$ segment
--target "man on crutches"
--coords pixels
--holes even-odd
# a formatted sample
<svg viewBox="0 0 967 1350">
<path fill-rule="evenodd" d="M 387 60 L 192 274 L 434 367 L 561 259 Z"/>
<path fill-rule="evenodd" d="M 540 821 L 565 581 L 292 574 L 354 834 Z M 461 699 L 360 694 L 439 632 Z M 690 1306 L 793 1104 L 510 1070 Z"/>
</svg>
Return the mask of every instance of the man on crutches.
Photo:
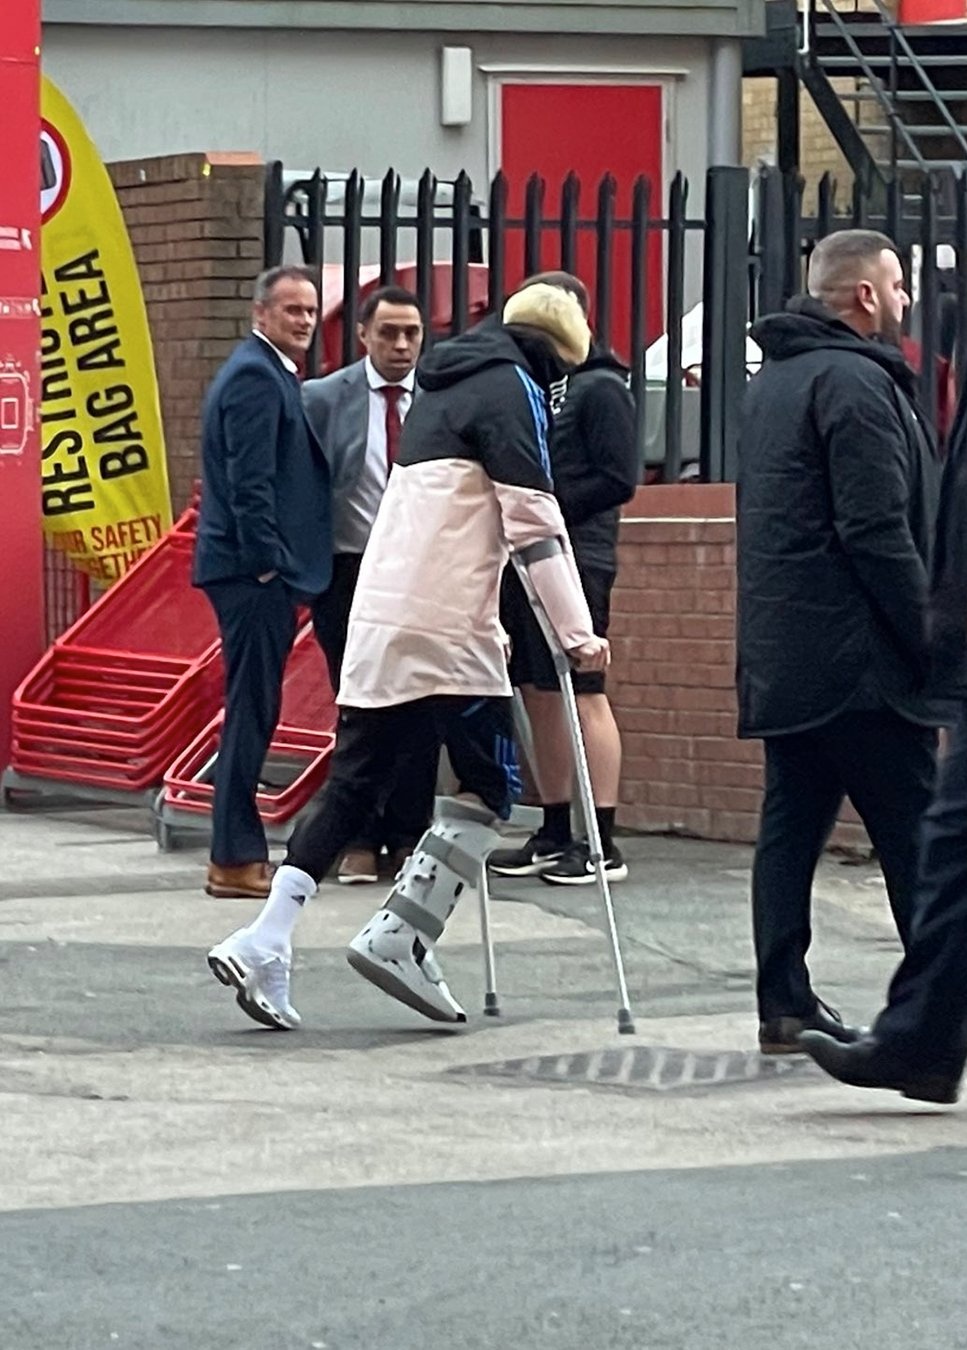
<svg viewBox="0 0 967 1350">
<path fill-rule="evenodd" d="M 404 425 L 400 452 L 363 558 L 351 613 L 339 695 L 341 718 L 328 783 L 317 811 L 297 828 L 259 917 L 210 950 L 209 966 L 249 1017 L 277 1028 L 294 1028 L 301 1020 L 290 1002 L 291 937 L 301 909 L 365 818 L 401 757 L 438 754 L 444 739 L 460 786 L 457 796 L 444 798 L 436 819 L 403 867 L 386 902 L 351 943 L 347 959 L 364 978 L 435 1021 L 464 1022 L 467 1016 L 444 982 L 432 951 L 463 889 L 476 885 L 502 819 L 508 818 L 518 783 L 513 747 L 512 700 L 498 610 L 500 578 L 510 547 L 523 562 L 562 649 L 577 669 L 603 669 L 609 662 L 608 642 L 595 636 L 549 475 L 547 398 L 550 386 L 586 359 L 591 340 L 587 322 L 575 298 L 559 287 L 536 284 L 510 298 L 502 316 L 435 348 L 417 371 L 422 391 Z"/>
</svg>

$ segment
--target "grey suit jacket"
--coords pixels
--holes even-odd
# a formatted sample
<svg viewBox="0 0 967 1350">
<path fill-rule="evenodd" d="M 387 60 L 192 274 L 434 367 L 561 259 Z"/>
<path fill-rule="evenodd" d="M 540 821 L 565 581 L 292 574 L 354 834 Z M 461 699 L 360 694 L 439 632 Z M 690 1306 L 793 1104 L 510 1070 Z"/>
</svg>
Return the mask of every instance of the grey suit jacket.
<svg viewBox="0 0 967 1350">
<path fill-rule="evenodd" d="M 334 536 L 338 541 L 344 534 L 346 502 L 352 498 L 365 464 L 369 429 L 369 392 L 364 359 L 321 378 L 307 381 L 302 386 L 303 403 L 307 419 L 322 449 L 330 468 Z"/>
<path fill-rule="evenodd" d="M 322 449 L 330 468 L 334 505 L 338 512 L 337 499 L 351 493 L 360 475 L 365 460 L 369 423 L 369 392 L 364 359 L 322 378 L 306 381 L 302 387 L 303 402 L 307 419 Z"/>
</svg>

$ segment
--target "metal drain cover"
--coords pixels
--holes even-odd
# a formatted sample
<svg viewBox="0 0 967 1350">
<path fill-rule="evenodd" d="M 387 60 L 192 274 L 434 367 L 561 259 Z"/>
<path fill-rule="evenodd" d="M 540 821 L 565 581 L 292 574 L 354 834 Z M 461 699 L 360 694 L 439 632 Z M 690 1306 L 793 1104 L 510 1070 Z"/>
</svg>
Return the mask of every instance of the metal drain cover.
<svg viewBox="0 0 967 1350">
<path fill-rule="evenodd" d="M 756 1051 L 718 1051 L 702 1052 L 672 1048 L 639 1046 L 627 1048 L 513 1059 L 455 1067 L 447 1072 L 463 1076 L 522 1080 L 555 1084 L 574 1084 L 659 1092 L 686 1092 L 725 1086 L 738 1086 L 783 1078 L 809 1076 L 813 1071 L 812 1063 L 804 1057 L 763 1057 Z"/>
</svg>

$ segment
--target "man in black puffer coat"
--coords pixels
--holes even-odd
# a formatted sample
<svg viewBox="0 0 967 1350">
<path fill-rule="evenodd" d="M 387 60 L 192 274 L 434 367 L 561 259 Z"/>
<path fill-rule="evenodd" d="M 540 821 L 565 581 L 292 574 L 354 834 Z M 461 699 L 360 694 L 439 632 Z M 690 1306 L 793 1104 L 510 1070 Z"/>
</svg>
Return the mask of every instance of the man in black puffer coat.
<svg viewBox="0 0 967 1350">
<path fill-rule="evenodd" d="M 951 698 L 957 713 L 941 768 L 939 790 L 925 817 L 914 930 L 908 949 L 891 982 L 887 1004 L 874 1022 L 871 1033 L 853 1044 L 844 1044 L 818 1031 L 803 1032 L 803 1047 L 830 1075 L 853 1086 L 893 1089 L 910 1098 L 948 1103 L 956 1100 L 967 1056 L 967 399 L 962 395 L 949 442 L 938 525 L 932 612 L 932 689 Z"/>
<path fill-rule="evenodd" d="M 885 235 L 854 229 L 831 235 L 817 246 L 809 266 L 809 294 L 753 327 L 765 357 L 764 369 L 748 388 L 744 409 L 737 501 L 739 735 L 765 740 L 766 784 L 753 873 L 753 907 L 761 1049 L 767 1053 L 793 1053 L 802 1030 L 819 1030 L 846 1042 L 856 1036 L 813 992 L 805 960 L 810 940 L 811 888 L 815 867 L 846 795 L 861 816 L 881 862 L 898 931 L 906 947 L 912 920 L 920 820 L 931 798 L 940 710 L 925 695 L 928 667 L 928 592 L 940 472 L 932 435 L 916 408 L 913 377 L 897 346 L 907 297 L 899 258 Z"/>
</svg>

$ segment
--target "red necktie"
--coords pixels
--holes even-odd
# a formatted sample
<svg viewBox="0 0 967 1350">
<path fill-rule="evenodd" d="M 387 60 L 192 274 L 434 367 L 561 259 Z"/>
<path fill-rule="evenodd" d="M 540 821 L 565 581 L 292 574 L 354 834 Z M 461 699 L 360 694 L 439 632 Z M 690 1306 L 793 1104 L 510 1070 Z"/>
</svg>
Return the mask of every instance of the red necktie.
<svg viewBox="0 0 967 1350">
<path fill-rule="evenodd" d="M 385 426 L 387 451 L 387 470 L 391 469 L 396 460 L 399 451 L 402 423 L 399 407 L 399 402 L 406 390 L 400 385 L 383 385 L 382 391 L 386 404 Z"/>
</svg>

